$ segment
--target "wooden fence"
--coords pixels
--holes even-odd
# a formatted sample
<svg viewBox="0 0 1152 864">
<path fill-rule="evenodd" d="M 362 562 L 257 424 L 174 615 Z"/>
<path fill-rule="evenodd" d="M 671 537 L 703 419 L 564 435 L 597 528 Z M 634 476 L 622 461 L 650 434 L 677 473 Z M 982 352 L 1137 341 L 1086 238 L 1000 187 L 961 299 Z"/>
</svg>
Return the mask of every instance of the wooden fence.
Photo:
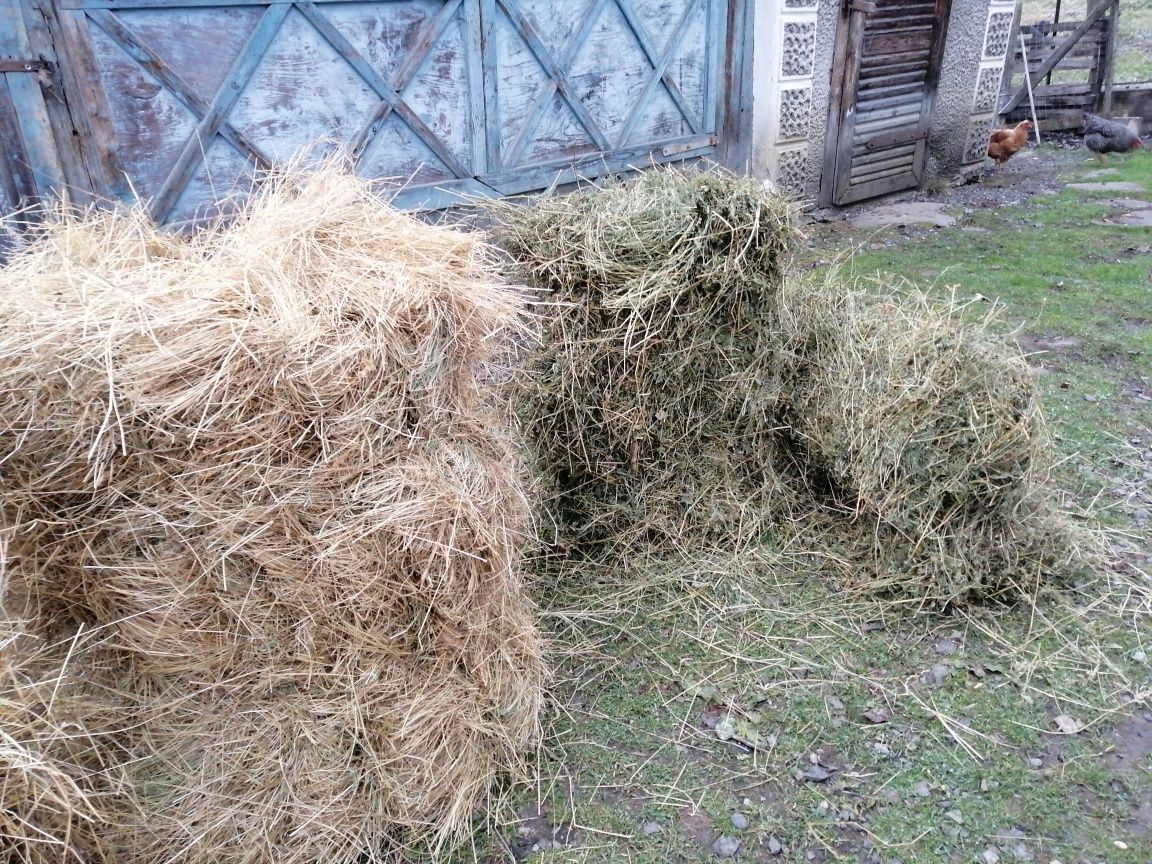
<svg viewBox="0 0 1152 864">
<path fill-rule="evenodd" d="M 1032 86 L 1036 112 L 1041 129 L 1067 129 L 1081 126 L 1083 111 L 1108 113 L 1111 107 L 1112 83 L 1119 4 L 1118 0 L 1105 0 L 1090 10 L 1084 21 L 1022 25 L 1018 31 L 1023 38 L 1014 40 L 1015 53 L 1005 71 L 1002 101 L 1000 112 L 1009 123 L 1032 117 L 1024 78 L 1025 56 Z"/>
</svg>

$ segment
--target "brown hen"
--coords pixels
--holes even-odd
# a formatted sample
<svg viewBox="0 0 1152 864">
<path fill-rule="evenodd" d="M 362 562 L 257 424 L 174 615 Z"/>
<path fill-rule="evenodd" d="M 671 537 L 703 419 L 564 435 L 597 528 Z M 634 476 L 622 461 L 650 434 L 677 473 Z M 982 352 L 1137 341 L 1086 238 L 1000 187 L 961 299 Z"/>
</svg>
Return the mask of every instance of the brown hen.
<svg viewBox="0 0 1152 864">
<path fill-rule="evenodd" d="M 999 129 L 992 132 L 988 143 L 987 155 L 995 161 L 998 168 L 1026 145 L 1033 125 L 1031 120 L 1024 120 L 1011 129 Z"/>
</svg>

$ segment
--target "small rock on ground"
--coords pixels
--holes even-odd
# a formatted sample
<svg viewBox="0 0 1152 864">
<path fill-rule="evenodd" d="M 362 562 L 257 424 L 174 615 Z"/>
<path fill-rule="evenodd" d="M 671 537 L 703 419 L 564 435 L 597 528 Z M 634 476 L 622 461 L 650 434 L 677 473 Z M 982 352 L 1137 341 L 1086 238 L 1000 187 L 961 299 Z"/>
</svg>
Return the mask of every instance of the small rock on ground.
<svg viewBox="0 0 1152 864">
<path fill-rule="evenodd" d="M 733 858 L 741 845 L 741 841 L 735 837 L 727 836 L 722 836 L 713 843 L 713 853 L 720 858 Z"/>
<path fill-rule="evenodd" d="M 735 828 L 739 830 L 743 830 L 747 828 L 749 824 L 749 821 L 746 815 L 740 812 L 734 812 L 731 818 L 732 823 Z"/>
</svg>

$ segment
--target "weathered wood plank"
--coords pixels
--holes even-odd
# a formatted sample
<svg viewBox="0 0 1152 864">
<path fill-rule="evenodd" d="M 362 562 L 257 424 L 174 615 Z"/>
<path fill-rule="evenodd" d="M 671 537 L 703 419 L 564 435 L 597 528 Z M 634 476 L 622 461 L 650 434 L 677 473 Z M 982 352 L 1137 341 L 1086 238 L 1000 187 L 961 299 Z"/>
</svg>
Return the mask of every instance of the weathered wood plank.
<svg viewBox="0 0 1152 864">
<path fill-rule="evenodd" d="M 485 143 L 485 95 L 480 0 L 464 0 L 460 9 L 465 31 L 464 46 L 467 83 L 466 89 L 469 103 L 468 142 L 470 161 L 473 173 L 483 174 L 488 171 L 487 149 Z"/>
<path fill-rule="evenodd" d="M 6 145 L 0 157 L 0 193 L 3 197 L 3 206 L 0 210 L 0 218 L 16 209 L 25 207 L 40 196 L 35 177 L 26 158 L 18 117 L 8 89 L 6 76 L 0 76 L 0 138 Z"/>
<path fill-rule="evenodd" d="M 561 71 L 548 48 L 544 45 L 531 22 L 522 14 L 515 0 L 496 0 L 498 4 L 515 28 L 518 34 L 547 75 L 555 81 L 558 91 L 587 134 L 601 151 L 611 150 L 610 144 L 587 110 L 578 94 L 574 92 L 566 77 Z"/>
<path fill-rule="evenodd" d="M 638 18 L 630 0 L 615 0 L 619 8 L 650 63 L 655 67 L 659 64 L 659 55 L 653 42 L 642 22 Z M 676 82 L 667 71 L 666 62 L 661 78 L 669 95 L 694 134 L 700 134 L 704 129 L 695 112 L 687 104 Z"/>
<path fill-rule="evenodd" d="M 421 140 L 445 165 L 458 178 L 468 177 L 471 172 L 457 160 L 454 155 L 424 121 L 363 57 L 327 18 L 310 2 L 297 2 L 296 7 L 315 28 L 383 101 L 390 104 L 391 108 Z"/>
<path fill-rule="evenodd" d="M 734 0 L 721 4 L 716 0 L 712 1 L 722 6 L 725 25 L 717 37 L 725 44 L 720 75 L 712 78 L 714 88 L 719 88 L 716 129 L 720 131 L 721 162 L 734 171 L 746 171 L 751 163 L 752 75 L 747 73 L 751 62 L 754 31 L 752 24 L 752 15 L 755 7 L 754 0 Z"/>
<path fill-rule="evenodd" d="M 164 221 L 202 161 L 211 141 L 219 131 L 224 119 L 241 95 L 292 6 L 280 4 L 268 7 L 234 63 L 212 102 L 193 134 L 182 149 L 159 192 L 150 205 L 151 215 L 159 222 Z"/>
<path fill-rule="evenodd" d="M 87 31 L 88 22 L 85 13 L 77 11 L 61 11 L 55 16 L 59 41 L 58 56 L 64 91 L 67 95 L 69 111 L 89 180 L 86 190 L 97 198 L 131 200 L 131 190 L 116 154 L 116 143 L 107 103 L 100 81 L 99 71 L 92 53 Z"/>
<path fill-rule="evenodd" d="M 538 88 L 534 99 L 527 111 L 520 129 L 502 156 L 502 163 L 510 165 L 519 164 L 529 143 L 536 131 L 549 101 L 559 88 L 559 84 L 555 76 L 549 76 Z M 607 4 L 607 0 L 592 0 L 582 17 L 582 25 L 570 39 L 558 66 L 561 75 L 566 80 L 576 55 L 584 45 L 594 25 Z"/>
<path fill-rule="evenodd" d="M 57 154 L 52 128 L 45 105 L 41 85 L 41 77 L 48 74 L 46 69 L 39 72 L 17 71 L 2 76 L 6 81 L 7 101 L 11 105 L 18 137 L 12 140 L 12 145 L 19 153 L 11 155 L 21 164 L 17 169 L 22 175 L 27 172 L 35 190 L 33 194 L 36 198 L 45 199 L 64 187 L 65 179 L 63 169 Z M 14 62 L 16 68 L 36 58 L 23 23 L 22 14 L 16 0 L 0 0 L 0 20 L 6 24 L 0 28 L 0 57 Z"/>
<path fill-rule="evenodd" d="M 559 161 L 511 171 L 497 172 L 480 179 L 503 196 L 538 190 L 614 173 L 637 170 L 656 165 L 715 155 L 717 148 L 712 135 L 670 139 L 658 147 L 630 148 L 608 154 L 596 153 L 575 160 Z M 683 145 L 690 145 L 688 150 L 677 149 Z M 708 142 L 698 146 L 690 146 L 695 142 Z M 666 156 L 664 150 L 675 150 Z"/>
</svg>

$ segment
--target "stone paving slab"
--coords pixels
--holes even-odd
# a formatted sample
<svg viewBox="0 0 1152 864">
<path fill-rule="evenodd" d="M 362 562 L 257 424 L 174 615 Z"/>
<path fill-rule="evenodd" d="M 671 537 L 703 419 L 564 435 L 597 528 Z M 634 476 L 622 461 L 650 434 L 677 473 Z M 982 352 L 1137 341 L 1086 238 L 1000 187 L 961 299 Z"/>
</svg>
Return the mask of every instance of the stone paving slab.
<svg viewBox="0 0 1152 864">
<path fill-rule="evenodd" d="M 947 205 L 941 203 L 909 201 L 876 207 L 850 217 L 846 220 L 852 228 L 879 228 L 899 226 L 925 225 L 939 227 L 947 227 L 955 225 L 956 219 L 944 212 Z"/>
</svg>

